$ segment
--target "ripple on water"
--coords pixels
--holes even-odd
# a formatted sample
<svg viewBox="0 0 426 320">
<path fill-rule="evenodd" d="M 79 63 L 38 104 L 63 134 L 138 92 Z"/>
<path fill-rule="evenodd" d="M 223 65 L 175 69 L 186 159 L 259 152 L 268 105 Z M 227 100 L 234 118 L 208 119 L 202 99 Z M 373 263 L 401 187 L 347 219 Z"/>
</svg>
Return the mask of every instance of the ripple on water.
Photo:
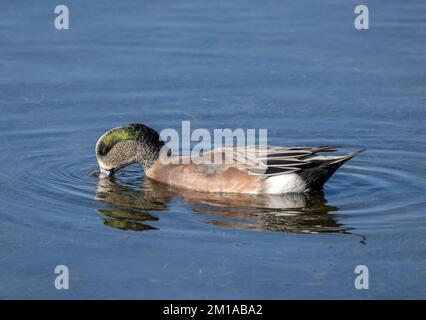
<svg viewBox="0 0 426 320">
<path fill-rule="evenodd" d="M 388 150 L 369 150 L 362 156 L 352 161 L 339 170 L 326 186 L 325 194 L 268 196 L 215 195 L 176 190 L 143 178 L 142 169 L 137 166 L 131 166 L 123 170 L 113 179 L 100 178 L 95 158 L 91 151 L 82 152 L 80 148 L 73 146 L 68 149 L 60 148 L 40 148 L 36 151 L 23 154 L 19 163 L 23 164 L 1 173 L 1 179 L 13 181 L 2 195 L 3 202 L 24 206 L 32 205 L 50 209 L 54 211 L 63 206 L 94 208 L 101 214 L 105 225 L 126 230 L 148 230 L 157 229 L 148 222 L 161 220 L 161 211 L 186 211 L 196 214 L 191 218 L 218 227 L 238 228 L 254 230 L 310 233 L 333 232 L 348 233 L 352 228 L 347 219 L 351 218 L 359 224 L 367 224 L 374 219 L 384 223 L 396 219 L 408 220 L 414 219 L 419 210 L 411 210 L 425 205 L 423 193 L 426 178 L 419 176 L 417 165 L 425 161 L 425 156 L 420 153 L 398 151 L 396 155 Z M 387 160 L 393 156 L 404 158 L 404 169 Z M 6 153 L 2 157 L 3 162 Z"/>
</svg>

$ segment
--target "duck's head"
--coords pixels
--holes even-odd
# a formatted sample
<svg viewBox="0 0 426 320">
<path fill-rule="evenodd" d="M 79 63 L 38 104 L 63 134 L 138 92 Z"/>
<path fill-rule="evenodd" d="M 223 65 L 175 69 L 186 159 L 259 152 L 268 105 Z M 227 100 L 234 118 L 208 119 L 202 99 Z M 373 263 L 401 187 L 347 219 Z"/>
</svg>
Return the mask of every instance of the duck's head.
<svg viewBox="0 0 426 320">
<path fill-rule="evenodd" d="M 164 144 L 159 135 L 156 131 L 142 124 L 128 124 L 110 130 L 100 137 L 96 145 L 96 156 L 101 172 L 108 176 L 111 175 L 119 169 L 134 163 L 139 163 L 143 165 L 145 170 L 150 167 L 158 159 L 161 148 Z"/>
</svg>

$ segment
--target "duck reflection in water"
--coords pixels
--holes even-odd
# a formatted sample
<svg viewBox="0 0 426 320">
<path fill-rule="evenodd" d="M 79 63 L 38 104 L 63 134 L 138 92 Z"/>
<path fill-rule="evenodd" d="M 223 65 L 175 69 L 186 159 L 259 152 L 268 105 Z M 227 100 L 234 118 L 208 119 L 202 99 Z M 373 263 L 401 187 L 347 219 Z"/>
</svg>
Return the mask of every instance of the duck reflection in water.
<svg viewBox="0 0 426 320">
<path fill-rule="evenodd" d="M 349 233 L 350 228 L 340 225 L 335 216 L 329 213 L 339 209 L 326 204 L 326 200 L 323 193 L 303 194 L 263 195 L 205 193 L 178 189 L 156 182 L 145 177 L 142 188 L 138 190 L 133 187 L 119 183 L 117 179 L 103 177 L 98 180 L 96 200 L 109 204 L 110 208 L 97 210 L 104 216 L 103 221 L 105 225 L 124 230 L 144 231 L 157 229 L 155 221 L 159 221 L 159 217 L 153 212 L 169 210 L 169 204 L 172 198 L 177 198 L 184 202 L 192 212 L 205 217 L 205 223 L 221 227 L 267 231 L 301 233 Z"/>
</svg>

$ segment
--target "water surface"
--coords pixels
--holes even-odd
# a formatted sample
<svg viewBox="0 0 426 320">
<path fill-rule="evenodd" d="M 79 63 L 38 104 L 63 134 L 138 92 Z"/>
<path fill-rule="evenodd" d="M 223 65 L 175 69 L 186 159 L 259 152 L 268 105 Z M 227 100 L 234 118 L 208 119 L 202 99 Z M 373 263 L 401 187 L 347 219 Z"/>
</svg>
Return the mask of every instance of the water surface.
<svg viewBox="0 0 426 320">
<path fill-rule="evenodd" d="M 18 1 L 0 3 L 0 238 L 0 298 L 238 298 L 242 299 L 259 298 L 425 298 L 426 267 L 425 157 L 426 81 L 425 65 L 426 7 L 425 2 L 370 1 L 370 31 L 356 31 L 353 26 L 355 1 L 239 1 L 188 1 L 173 3 L 153 1 L 96 2 L 74 1 L 69 5 L 71 30 L 59 31 L 53 27 L 55 1 L 29 4 Z M 367 151 L 340 168 L 321 193 L 264 197 L 208 195 L 167 188 L 145 178 L 140 167 L 132 165 L 112 179 L 100 179 L 93 148 L 100 134 L 120 124 L 140 122 L 156 129 L 179 128 L 182 120 L 190 120 L 193 128 L 267 128 L 271 145 L 343 145 L 347 151 L 367 147 Z M 66 264 L 70 270 L 70 289 L 59 291 L 53 287 L 55 265 Z M 361 263 L 370 269 L 370 290 L 359 291 L 354 288 L 354 268 Z"/>
</svg>

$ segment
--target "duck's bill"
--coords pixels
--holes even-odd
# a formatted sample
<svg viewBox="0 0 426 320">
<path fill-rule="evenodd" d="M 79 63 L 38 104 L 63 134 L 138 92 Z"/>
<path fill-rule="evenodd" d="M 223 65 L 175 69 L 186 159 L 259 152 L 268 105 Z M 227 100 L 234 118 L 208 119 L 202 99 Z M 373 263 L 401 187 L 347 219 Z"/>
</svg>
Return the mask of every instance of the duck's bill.
<svg viewBox="0 0 426 320">
<path fill-rule="evenodd" d="M 114 170 L 108 170 L 101 167 L 100 166 L 100 170 L 101 174 L 102 174 L 108 177 L 113 175 Z"/>
</svg>

